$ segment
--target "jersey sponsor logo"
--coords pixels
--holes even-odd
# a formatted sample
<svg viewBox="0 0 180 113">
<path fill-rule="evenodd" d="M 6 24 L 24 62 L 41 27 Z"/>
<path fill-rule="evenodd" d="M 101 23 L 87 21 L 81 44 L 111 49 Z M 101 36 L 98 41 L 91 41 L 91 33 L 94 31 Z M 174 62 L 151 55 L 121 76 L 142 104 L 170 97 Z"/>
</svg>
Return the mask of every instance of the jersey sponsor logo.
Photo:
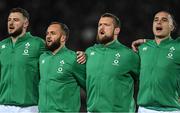
<svg viewBox="0 0 180 113">
<path fill-rule="evenodd" d="M 175 50 L 175 48 L 173 46 L 169 48 L 169 53 L 167 55 L 168 60 L 169 59 L 173 59 L 173 54 Z"/>
<path fill-rule="evenodd" d="M 116 53 L 115 56 L 114 60 L 113 61 L 112 65 L 117 66 L 119 66 L 119 60 L 121 56 L 120 53 Z"/>
<path fill-rule="evenodd" d="M 119 60 L 114 60 L 112 64 L 113 65 L 118 66 L 119 64 Z"/>
<path fill-rule="evenodd" d="M 5 44 L 1 46 L 2 49 L 6 48 L 6 45 Z"/>
<path fill-rule="evenodd" d="M 28 41 L 25 45 L 25 48 L 22 55 L 29 55 L 29 51 L 30 43 Z"/>
<path fill-rule="evenodd" d="M 64 60 L 60 60 L 59 64 L 60 62 L 60 65 L 57 70 L 57 73 L 63 73 L 63 67 L 65 63 Z"/>
<path fill-rule="evenodd" d="M 57 69 L 57 73 L 63 73 L 63 69 L 64 68 L 60 67 Z"/>
<path fill-rule="evenodd" d="M 29 50 L 27 49 L 25 49 L 23 53 L 23 55 L 29 55 Z"/>
<path fill-rule="evenodd" d="M 147 51 L 148 48 L 147 47 L 143 47 L 142 51 L 143 49 L 143 51 Z"/>
</svg>

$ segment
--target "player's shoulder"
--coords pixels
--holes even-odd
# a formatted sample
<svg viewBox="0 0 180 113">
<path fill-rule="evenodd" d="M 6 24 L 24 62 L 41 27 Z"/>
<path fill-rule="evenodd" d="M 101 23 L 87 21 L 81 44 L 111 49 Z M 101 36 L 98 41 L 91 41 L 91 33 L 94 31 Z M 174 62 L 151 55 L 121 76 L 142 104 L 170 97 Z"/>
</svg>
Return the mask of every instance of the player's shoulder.
<svg viewBox="0 0 180 113">
<path fill-rule="evenodd" d="M 156 44 L 154 40 L 155 39 L 147 39 L 145 43 L 141 44 L 138 46 L 138 50 L 142 50 L 144 48 L 150 47 L 154 47 Z"/>
<path fill-rule="evenodd" d="M 36 44 L 41 43 L 39 44 L 44 44 L 46 42 L 43 40 L 44 39 L 38 36 L 33 35 L 29 32 L 28 31 L 25 35 L 25 37 L 27 40 L 28 41 Z"/>
<path fill-rule="evenodd" d="M 119 42 L 117 46 L 116 45 L 116 50 L 129 54 L 134 54 L 135 53 L 132 49 L 125 45 Z"/>
<path fill-rule="evenodd" d="M 171 45 L 173 46 L 179 50 L 180 50 L 180 37 L 179 37 L 174 40 L 172 41 L 175 42 Z"/>
<path fill-rule="evenodd" d="M 8 43 L 10 40 L 9 36 L 8 38 L 4 39 L 0 41 L 0 45 L 2 45 Z"/>
<path fill-rule="evenodd" d="M 100 47 L 100 44 L 94 44 L 94 45 L 87 48 L 85 52 L 87 53 Z"/>
<path fill-rule="evenodd" d="M 42 59 L 47 58 L 45 57 L 49 56 L 49 51 L 46 51 L 41 54 L 39 59 L 41 60 Z"/>
<path fill-rule="evenodd" d="M 65 46 L 65 51 L 67 55 L 67 56 L 71 56 L 75 57 L 76 56 L 76 52 L 66 47 Z"/>
<path fill-rule="evenodd" d="M 31 35 L 31 38 L 28 39 L 35 43 L 45 43 L 45 41 L 43 40 L 44 39 L 38 36 L 35 36 Z"/>
<path fill-rule="evenodd" d="M 71 62 L 74 62 L 76 60 L 77 56 L 76 52 L 70 49 L 65 46 L 65 47 L 62 48 L 62 52 L 58 55 L 62 56 L 61 55 L 66 59 Z"/>
</svg>

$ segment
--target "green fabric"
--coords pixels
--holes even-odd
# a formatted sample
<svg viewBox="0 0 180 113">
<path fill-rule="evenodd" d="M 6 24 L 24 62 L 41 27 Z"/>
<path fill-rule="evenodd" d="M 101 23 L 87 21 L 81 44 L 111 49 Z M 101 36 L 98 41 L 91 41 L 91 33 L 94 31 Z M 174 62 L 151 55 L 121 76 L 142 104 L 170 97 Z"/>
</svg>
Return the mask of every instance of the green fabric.
<svg viewBox="0 0 180 113">
<path fill-rule="evenodd" d="M 170 37 L 160 42 L 159 46 L 155 41 L 155 40 L 148 41 L 148 42 L 139 47 L 139 54 L 141 59 L 140 78 L 140 84 L 138 98 L 138 105 L 151 109 L 157 110 L 168 111 L 172 111 L 180 109 L 179 97 L 180 77 L 180 44 L 178 40 L 174 40 Z"/>
<path fill-rule="evenodd" d="M 51 52 L 47 52 L 40 56 L 40 74 L 41 78 L 40 82 L 39 91 L 40 98 L 39 99 L 39 108 L 40 112 L 78 112 L 80 109 L 80 86 L 85 87 L 85 72 L 86 74 L 85 68 L 85 64 L 83 65 L 77 63 L 76 60 L 76 53 L 70 50 L 65 47 L 62 47 L 54 56 Z"/>
<path fill-rule="evenodd" d="M 87 75 L 86 82 L 87 96 L 88 100 L 87 103 L 88 111 L 91 112 L 134 112 L 135 110 L 135 105 L 133 97 L 134 89 L 134 79 L 132 78 L 138 79 L 139 61 L 139 56 L 131 50 L 120 43 L 116 40 L 110 44 L 106 46 L 101 44 L 94 45 L 94 46 L 89 48 L 86 50 L 87 58 L 86 69 Z"/>
<path fill-rule="evenodd" d="M 45 49 L 43 40 L 38 37 L 33 36 L 29 33 L 26 33 L 25 35 L 19 38 L 13 47 L 12 39 L 10 38 L 4 39 L 4 40 L 0 42 L 0 67 L 1 71 L 0 78 L 0 104 L 5 105 L 26 106 L 37 105 L 38 101 L 38 91 L 39 75 L 39 71 L 38 66 L 39 56 L 43 53 Z"/>
</svg>

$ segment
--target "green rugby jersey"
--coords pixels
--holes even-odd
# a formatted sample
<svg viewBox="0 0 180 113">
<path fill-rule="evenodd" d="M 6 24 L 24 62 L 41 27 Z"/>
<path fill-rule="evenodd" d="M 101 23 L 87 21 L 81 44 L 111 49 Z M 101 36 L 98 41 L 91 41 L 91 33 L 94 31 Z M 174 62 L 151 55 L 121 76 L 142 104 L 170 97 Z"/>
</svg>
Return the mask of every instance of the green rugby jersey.
<svg viewBox="0 0 180 113">
<path fill-rule="evenodd" d="M 87 99 L 88 99 L 87 103 L 88 111 L 91 112 L 134 112 L 135 110 L 135 105 L 133 97 L 134 91 L 134 78 L 138 79 L 139 61 L 139 56 L 131 50 L 120 43 L 116 40 L 110 44 L 106 46 L 107 45 L 98 44 L 91 47 L 86 50 L 87 57 L 86 70 L 87 74 L 86 81 Z"/>
<path fill-rule="evenodd" d="M 13 44 L 12 39 L 10 38 L 4 39 L 4 40 L 0 42 L 0 68 L 1 72 L 0 77 L 0 104 L 3 105 L 8 105 L 23 106 L 21 107 L 36 105 L 38 104 L 38 93 L 39 73 L 39 68 L 38 70 L 39 64 L 38 66 L 39 60 L 39 56 L 43 53 L 45 49 L 43 40 L 38 37 L 33 36 L 29 33 L 26 33 L 25 35 L 21 37 Z"/>
<path fill-rule="evenodd" d="M 180 44 L 179 40 L 174 40 L 170 37 L 160 42 L 159 46 L 154 40 L 152 40 L 147 42 L 139 47 L 139 54 L 141 59 L 140 78 L 140 84 L 138 98 L 138 105 L 147 108 L 155 110 L 167 111 L 180 110 L 179 96 L 180 92 Z"/>
<path fill-rule="evenodd" d="M 85 87 L 85 65 L 78 64 L 76 61 L 76 53 L 70 50 L 65 47 L 63 47 L 54 55 L 49 51 L 40 56 L 40 74 L 41 80 L 40 78 L 39 93 L 39 108 L 40 112 L 79 112 L 80 108 L 80 86 Z"/>
</svg>

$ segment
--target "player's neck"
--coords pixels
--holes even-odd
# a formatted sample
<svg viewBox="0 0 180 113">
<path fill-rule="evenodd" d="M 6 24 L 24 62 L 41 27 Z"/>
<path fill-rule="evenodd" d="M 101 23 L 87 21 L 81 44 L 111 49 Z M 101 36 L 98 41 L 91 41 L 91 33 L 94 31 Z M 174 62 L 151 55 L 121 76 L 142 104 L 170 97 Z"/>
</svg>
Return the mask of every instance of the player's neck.
<svg viewBox="0 0 180 113">
<path fill-rule="evenodd" d="M 155 37 L 155 40 L 158 45 L 162 42 L 160 41 L 162 41 L 170 37 L 169 35 L 165 37 Z"/>
<path fill-rule="evenodd" d="M 117 38 L 116 36 L 113 40 L 105 44 L 105 46 L 107 46 L 111 44 L 116 40 L 117 40 Z"/>
<path fill-rule="evenodd" d="M 12 42 L 15 43 L 16 43 L 17 40 L 21 37 L 25 35 L 26 31 L 23 31 L 21 34 L 15 37 L 12 37 L 11 35 Z"/>
<path fill-rule="evenodd" d="M 65 46 L 65 43 L 62 43 L 60 47 L 53 51 L 52 54 L 54 55 L 61 49 Z"/>
</svg>

